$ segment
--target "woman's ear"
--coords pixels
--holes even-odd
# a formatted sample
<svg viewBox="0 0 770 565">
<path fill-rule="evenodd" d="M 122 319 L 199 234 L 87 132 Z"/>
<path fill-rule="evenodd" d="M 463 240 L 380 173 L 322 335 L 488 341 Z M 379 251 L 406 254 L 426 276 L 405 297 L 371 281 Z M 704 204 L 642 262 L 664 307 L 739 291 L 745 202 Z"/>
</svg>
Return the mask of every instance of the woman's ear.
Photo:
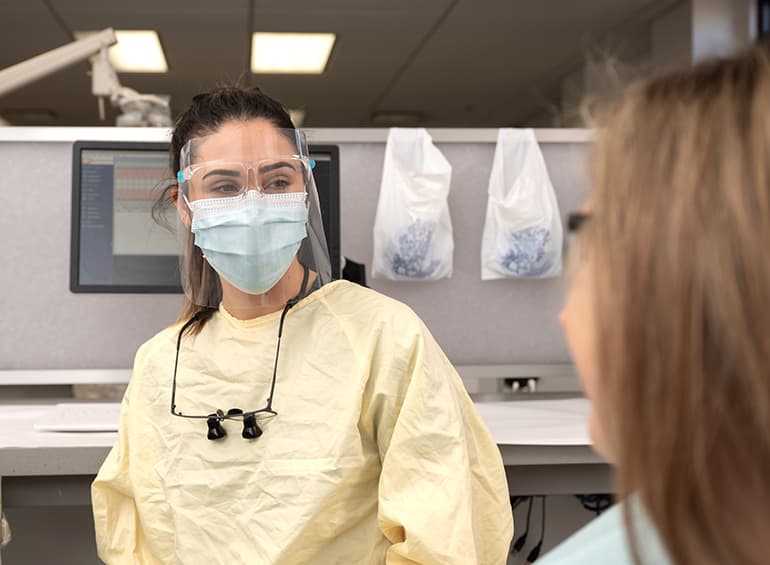
<svg viewBox="0 0 770 565">
<path fill-rule="evenodd" d="M 191 228 L 191 218 L 190 211 L 185 199 L 181 193 L 177 184 L 170 189 L 170 196 L 174 203 L 182 223 L 189 229 Z"/>
</svg>

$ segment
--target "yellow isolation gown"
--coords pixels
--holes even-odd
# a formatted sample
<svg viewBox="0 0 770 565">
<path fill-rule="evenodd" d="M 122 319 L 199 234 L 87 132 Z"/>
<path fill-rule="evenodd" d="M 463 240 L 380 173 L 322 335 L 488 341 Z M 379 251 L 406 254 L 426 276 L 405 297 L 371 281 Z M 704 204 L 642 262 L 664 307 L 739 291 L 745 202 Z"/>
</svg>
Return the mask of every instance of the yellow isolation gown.
<svg viewBox="0 0 770 565">
<path fill-rule="evenodd" d="M 171 383 L 179 324 L 162 331 L 140 347 L 121 411 L 119 437 L 91 486 L 98 552 L 105 563 L 264 564 L 505 564 L 513 527 L 506 480 L 498 448 L 472 404 L 457 373 L 420 320 L 408 307 L 373 291 L 345 281 L 337 281 L 320 288 L 291 309 L 285 319 L 273 406 L 279 415 L 261 424 L 265 434 L 253 441 L 241 438 L 241 422 L 225 421 L 226 438 L 208 441 L 206 422 L 170 415 Z M 247 411 L 264 407 L 271 382 L 280 312 L 247 321 L 236 320 L 221 307 L 195 337 L 184 336 L 180 352 L 176 404 L 183 414 L 205 414 L 234 407 Z"/>
</svg>

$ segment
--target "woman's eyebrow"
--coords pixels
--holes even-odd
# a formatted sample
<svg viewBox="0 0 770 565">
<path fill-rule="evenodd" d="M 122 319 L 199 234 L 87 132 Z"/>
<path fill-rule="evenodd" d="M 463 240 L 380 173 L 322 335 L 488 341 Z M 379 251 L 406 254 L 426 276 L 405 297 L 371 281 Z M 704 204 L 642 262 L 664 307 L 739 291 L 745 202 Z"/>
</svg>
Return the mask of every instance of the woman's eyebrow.
<svg viewBox="0 0 770 565">
<path fill-rule="evenodd" d="M 241 171 L 234 169 L 216 169 L 208 172 L 201 178 L 205 179 L 211 175 L 220 175 L 232 177 L 241 177 Z"/>
<path fill-rule="evenodd" d="M 259 167 L 259 172 L 263 173 L 268 172 L 272 170 L 284 167 L 292 168 L 290 169 L 295 170 L 295 167 L 291 163 L 284 161 L 273 163 Z"/>
</svg>

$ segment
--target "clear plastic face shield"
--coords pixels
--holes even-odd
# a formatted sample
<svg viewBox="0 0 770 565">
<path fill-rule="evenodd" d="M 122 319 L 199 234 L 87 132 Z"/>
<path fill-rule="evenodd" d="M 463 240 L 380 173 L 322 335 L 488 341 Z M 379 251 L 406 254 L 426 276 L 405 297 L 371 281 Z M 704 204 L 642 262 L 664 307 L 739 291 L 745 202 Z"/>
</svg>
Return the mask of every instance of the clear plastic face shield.
<svg viewBox="0 0 770 565">
<path fill-rule="evenodd" d="M 304 135 L 300 130 L 277 128 L 265 120 L 225 123 L 214 133 L 189 140 L 180 152 L 180 170 L 177 174 L 179 192 L 177 201 L 181 283 L 186 296 L 197 306 L 215 308 L 219 306 L 224 291 L 245 293 L 250 304 L 264 306 L 281 306 L 296 296 L 306 272 L 308 290 L 331 281 L 331 268 L 310 157 Z"/>
</svg>

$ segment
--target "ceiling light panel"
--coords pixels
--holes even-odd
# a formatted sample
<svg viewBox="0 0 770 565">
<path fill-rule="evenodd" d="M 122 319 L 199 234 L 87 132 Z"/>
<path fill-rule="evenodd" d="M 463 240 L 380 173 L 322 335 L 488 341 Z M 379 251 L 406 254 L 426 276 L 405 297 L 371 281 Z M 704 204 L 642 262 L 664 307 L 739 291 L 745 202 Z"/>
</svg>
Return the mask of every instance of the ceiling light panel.
<svg viewBox="0 0 770 565">
<path fill-rule="evenodd" d="M 150 30 L 115 30 L 117 44 L 109 48 L 108 53 L 109 59 L 116 71 L 121 72 L 164 73 L 168 71 L 167 62 L 156 31 Z M 79 31 L 74 33 L 77 40 L 96 32 L 88 31 Z"/>
<path fill-rule="evenodd" d="M 325 69 L 336 38 L 335 34 L 329 33 L 259 33 L 253 33 L 252 40 L 251 69 L 253 73 L 298 74 L 322 74 Z"/>
</svg>

